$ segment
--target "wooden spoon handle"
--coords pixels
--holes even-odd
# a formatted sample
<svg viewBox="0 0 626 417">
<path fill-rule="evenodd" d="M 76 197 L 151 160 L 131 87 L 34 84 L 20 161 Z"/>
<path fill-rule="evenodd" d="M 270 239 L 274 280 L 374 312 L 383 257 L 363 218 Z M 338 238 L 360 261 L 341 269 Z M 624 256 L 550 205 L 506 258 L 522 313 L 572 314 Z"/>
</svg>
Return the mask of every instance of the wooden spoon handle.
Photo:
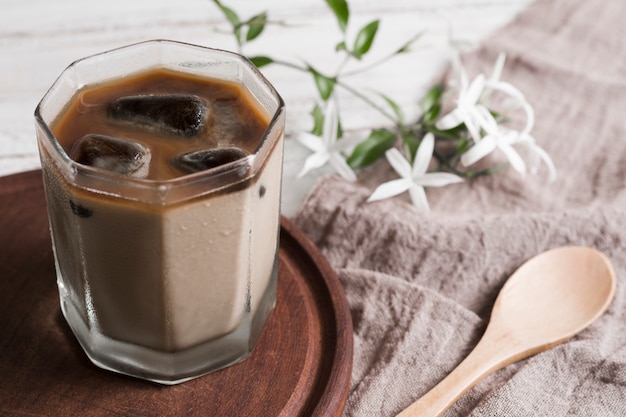
<svg viewBox="0 0 626 417">
<path fill-rule="evenodd" d="M 515 361 L 527 356 L 516 351 L 515 342 L 503 334 L 498 339 L 488 337 L 487 332 L 470 354 L 446 377 L 427 393 L 400 413 L 396 417 L 437 417 L 443 415 L 450 406 L 467 391 L 488 375 Z"/>
</svg>

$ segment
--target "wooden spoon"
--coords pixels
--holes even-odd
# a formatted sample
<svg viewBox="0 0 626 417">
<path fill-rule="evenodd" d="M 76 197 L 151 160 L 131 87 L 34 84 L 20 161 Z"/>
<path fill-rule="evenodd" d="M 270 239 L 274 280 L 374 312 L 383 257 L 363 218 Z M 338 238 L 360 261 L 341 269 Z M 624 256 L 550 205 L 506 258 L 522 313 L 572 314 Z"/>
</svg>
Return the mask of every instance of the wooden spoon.
<svg viewBox="0 0 626 417">
<path fill-rule="evenodd" d="M 457 368 L 426 394 L 400 413 L 397 417 L 439 417 L 462 395 L 485 377 L 509 364 L 560 344 L 588 326 L 606 310 L 615 292 L 615 274 L 610 261 L 606 256 L 594 249 L 583 247 L 563 247 L 542 253 L 526 262 L 509 278 L 496 299 L 488 326 L 483 336 L 472 352 L 459 364 Z"/>
</svg>

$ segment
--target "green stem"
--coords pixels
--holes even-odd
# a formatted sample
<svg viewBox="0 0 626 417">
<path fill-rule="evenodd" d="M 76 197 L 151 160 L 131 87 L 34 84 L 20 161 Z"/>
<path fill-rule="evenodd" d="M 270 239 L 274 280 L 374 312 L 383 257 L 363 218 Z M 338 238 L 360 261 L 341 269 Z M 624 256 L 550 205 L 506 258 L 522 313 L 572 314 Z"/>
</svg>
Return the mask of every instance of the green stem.
<svg viewBox="0 0 626 417">
<path fill-rule="evenodd" d="M 449 158 L 440 154 L 440 153 L 435 150 L 433 153 L 433 155 L 437 160 L 440 166 L 446 170 L 454 174 L 462 177 L 469 178 L 473 177 L 473 172 L 468 170 L 469 171 L 462 171 L 457 168 L 457 164 L 451 163 Z"/>
<path fill-rule="evenodd" d="M 340 74 L 343 69 L 351 59 L 351 55 L 346 51 L 345 55 L 343 60 L 338 67 L 335 78 L 339 77 Z"/>
<path fill-rule="evenodd" d="M 508 163 L 503 163 L 494 167 L 488 168 L 485 169 L 476 173 L 475 172 L 475 177 L 482 176 L 492 175 L 497 173 L 509 167 L 511 165 Z"/>
<path fill-rule="evenodd" d="M 401 123 L 391 114 L 381 107 L 376 103 L 356 89 L 336 78 L 336 84 L 352 94 L 367 104 L 386 118 L 390 120 L 396 127 L 401 127 Z"/>
<path fill-rule="evenodd" d="M 386 118 L 390 120 L 395 126 L 402 127 L 400 122 L 391 114 L 386 111 L 376 103 L 359 91 L 337 78 L 335 78 L 335 84 L 339 86 L 347 91 L 364 102 L 372 108 L 380 113 Z M 290 68 L 303 72 L 309 72 L 309 69 L 307 67 L 298 65 L 290 62 L 279 60 L 273 60 L 273 63 Z"/>
<path fill-rule="evenodd" d="M 272 57 L 272 63 L 286 67 L 308 73 L 309 72 L 308 67 L 302 66 L 286 61 L 278 60 L 274 60 Z"/>
<path fill-rule="evenodd" d="M 344 77 L 348 77 L 360 74 L 371 70 L 376 67 L 381 65 L 393 58 L 396 54 L 395 52 L 387 56 L 383 57 L 377 61 L 371 63 L 362 67 L 355 69 L 351 71 L 347 71 L 341 75 Z"/>
<path fill-rule="evenodd" d="M 433 154 L 439 163 L 440 167 L 458 176 L 470 179 L 491 175 L 501 171 L 509 166 L 509 163 L 500 164 L 494 167 L 486 168 L 480 171 L 476 171 L 469 169 L 464 171 L 457 168 L 460 157 L 456 153 L 452 154 L 452 158 L 443 155 L 435 150 Z M 451 161 L 455 160 L 455 162 Z"/>
</svg>

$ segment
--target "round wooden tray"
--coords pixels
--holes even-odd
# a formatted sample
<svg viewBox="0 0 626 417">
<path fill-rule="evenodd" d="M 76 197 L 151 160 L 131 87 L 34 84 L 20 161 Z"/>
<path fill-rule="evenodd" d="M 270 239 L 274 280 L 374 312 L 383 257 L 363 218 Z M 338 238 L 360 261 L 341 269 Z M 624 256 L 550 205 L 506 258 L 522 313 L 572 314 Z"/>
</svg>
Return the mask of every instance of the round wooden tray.
<svg viewBox="0 0 626 417">
<path fill-rule="evenodd" d="M 352 362 L 352 327 L 348 306 L 341 286 L 331 268 L 309 240 L 286 219 L 282 219 L 277 305 L 251 357 L 239 364 L 179 385 L 163 386 L 101 370 L 87 359 L 60 313 L 53 259 L 40 170 L 0 178 L 0 416 L 31 415 L 80 416 L 252 416 L 257 417 L 340 416 L 348 393 Z"/>
</svg>

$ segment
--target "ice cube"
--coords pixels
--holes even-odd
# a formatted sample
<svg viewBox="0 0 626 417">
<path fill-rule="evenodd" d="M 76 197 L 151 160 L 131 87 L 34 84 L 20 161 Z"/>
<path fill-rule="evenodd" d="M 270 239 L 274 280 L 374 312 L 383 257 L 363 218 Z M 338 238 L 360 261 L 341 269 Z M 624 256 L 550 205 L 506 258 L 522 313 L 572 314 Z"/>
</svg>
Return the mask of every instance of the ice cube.
<svg viewBox="0 0 626 417">
<path fill-rule="evenodd" d="M 246 117 L 241 107 L 241 101 L 235 98 L 221 98 L 211 102 L 210 107 L 210 111 L 207 120 L 207 125 L 204 142 L 213 146 L 232 146 L 235 144 L 242 143 L 243 138 L 250 138 L 250 126 L 254 121 Z"/>
<path fill-rule="evenodd" d="M 149 94 L 147 95 L 140 95 L 119 97 L 111 102 L 108 107 L 108 115 L 114 119 L 160 132 L 166 134 L 188 137 L 196 136 L 202 132 L 207 115 L 208 104 L 204 99 L 194 95 L 170 94 L 161 95 L 157 94 Z"/>
<path fill-rule="evenodd" d="M 183 171 L 191 173 L 213 168 L 245 158 L 248 154 L 247 152 L 239 148 L 233 147 L 224 147 L 190 152 L 179 155 L 173 162 L 177 167 Z"/>
<path fill-rule="evenodd" d="M 74 145 L 70 153 L 70 157 L 77 162 L 82 164 L 100 168 L 122 174 L 140 178 L 145 178 L 148 174 L 151 155 L 149 149 L 138 143 L 103 135 L 93 134 L 89 134 L 78 140 Z"/>
</svg>

